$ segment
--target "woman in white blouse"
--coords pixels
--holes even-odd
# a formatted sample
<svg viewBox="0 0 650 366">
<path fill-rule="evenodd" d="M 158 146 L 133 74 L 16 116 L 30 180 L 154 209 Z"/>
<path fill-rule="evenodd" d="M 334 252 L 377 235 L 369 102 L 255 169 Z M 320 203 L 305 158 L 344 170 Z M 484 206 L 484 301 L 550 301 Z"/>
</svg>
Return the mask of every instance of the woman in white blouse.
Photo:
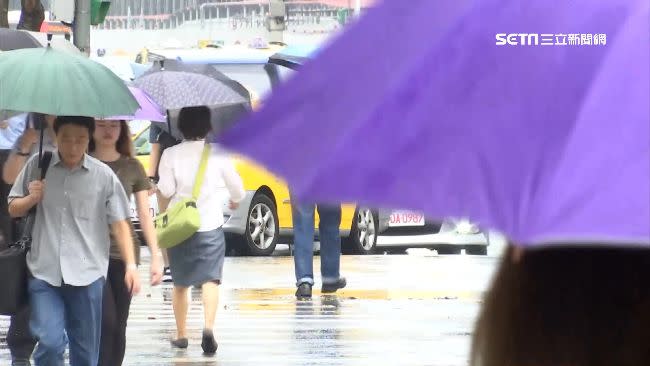
<svg viewBox="0 0 650 366">
<path fill-rule="evenodd" d="M 221 282 L 225 251 L 225 239 L 222 227 L 224 223 L 222 192 L 226 189 L 230 195 L 230 205 L 233 210 L 244 197 L 245 193 L 242 181 L 229 157 L 219 149 L 217 145 L 210 144 L 211 150 L 204 179 L 197 202 L 201 225 L 197 233 L 182 243 L 168 250 L 173 283 L 173 306 L 177 329 L 177 337 L 171 341 L 173 348 L 187 348 L 188 344 L 186 324 L 188 301 L 187 291 L 190 286 L 201 286 L 205 320 L 202 342 L 203 351 L 207 354 L 214 354 L 217 349 L 217 343 L 214 338 L 213 329 L 218 301 L 218 286 Z M 207 107 L 188 107 L 181 110 L 178 119 L 178 127 L 184 138 L 181 143 L 164 151 L 160 161 L 158 190 L 163 197 L 169 200 L 169 208 L 181 199 L 191 198 L 194 183 L 205 144 L 205 138 L 211 130 L 210 111 Z"/>
</svg>

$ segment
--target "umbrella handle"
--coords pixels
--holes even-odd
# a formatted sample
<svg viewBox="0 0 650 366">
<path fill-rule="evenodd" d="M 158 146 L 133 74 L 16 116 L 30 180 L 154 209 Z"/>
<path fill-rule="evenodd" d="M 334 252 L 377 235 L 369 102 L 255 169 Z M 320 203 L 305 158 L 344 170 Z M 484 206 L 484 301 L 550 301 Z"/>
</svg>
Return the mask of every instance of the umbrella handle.
<svg viewBox="0 0 650 366">
<path fill-rule="evenodd" d="M 170 115 L 169 110 L 166 110 L 166 118 L 168 129 L 169 134 L 172 135 L 171 119 Z"/>
<path fill-rule="evenodd" d="M 44 134 L 45 126 L 41 126 L 40 133 L 39 150 L 39 154 L 38 165 L 39 169 L 42 168 L 43 147 Z"/>
</svg>

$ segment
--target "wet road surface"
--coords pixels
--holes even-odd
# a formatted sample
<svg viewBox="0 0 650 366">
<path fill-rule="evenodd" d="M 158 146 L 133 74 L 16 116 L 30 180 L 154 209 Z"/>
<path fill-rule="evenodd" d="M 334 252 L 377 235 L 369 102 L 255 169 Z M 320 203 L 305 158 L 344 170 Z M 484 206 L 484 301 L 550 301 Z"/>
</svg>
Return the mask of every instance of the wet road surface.
<svg viewBox="0 0 650 366">
<path fill-rule="evenodd" d="M 267 258 L 228 257 L 226 261 L 215 333 L 220 348 L 215 357 L 205 357 L 200 347 L 203 316 L 199 291 L 193 289 L 188 322 L 190 345 L 187 350 L 172 350 L 168 341 L 174 337 L 175 325 L 171 304 L 171 284 L 151 288 L 147 286 L 133 301 L 127 334 L 127 353 L 124 365 L 217 365 L 226 366 L 259 364 L 270 365 L 409 365 L 462 366 L 467 364 L 471 334 L 481 295 L 487 287 L 497 261 L 494 257 L 442 256 L 426 251 L 413 255 L 343 256 L 341 273 L 348 278 L 348 287 L 334 296 L 319 294 L 319 277 L 312 301 L 296 301 L 294 294 L 293 263 L 291 257 L 279 256 Z M 0 366 L 10 362 L 5 340 L 9 319 L 0 316 Z M 146 263 L 140 268 L 143 278 L 147 278 L 148 267 Z M 314 269 L 319 269 L 317 256 Z"/>
</svg>

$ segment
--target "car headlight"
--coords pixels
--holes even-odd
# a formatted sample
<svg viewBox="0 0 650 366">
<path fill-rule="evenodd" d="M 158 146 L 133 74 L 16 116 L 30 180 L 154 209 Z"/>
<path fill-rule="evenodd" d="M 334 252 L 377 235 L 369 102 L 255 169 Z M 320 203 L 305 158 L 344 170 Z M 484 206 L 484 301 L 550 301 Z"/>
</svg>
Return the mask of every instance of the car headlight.
<svg viewBox="0 0 650 366">
<path fill-rule="evenodd" d="M 480 232 L 480 230 L 477 225 L 471 223 L 471 222 L 463 220 L 456 223 L 455 230 L 458 234 L 462 234 L 466 235 L 471 234 L 476 234 Z"/>
</svg>

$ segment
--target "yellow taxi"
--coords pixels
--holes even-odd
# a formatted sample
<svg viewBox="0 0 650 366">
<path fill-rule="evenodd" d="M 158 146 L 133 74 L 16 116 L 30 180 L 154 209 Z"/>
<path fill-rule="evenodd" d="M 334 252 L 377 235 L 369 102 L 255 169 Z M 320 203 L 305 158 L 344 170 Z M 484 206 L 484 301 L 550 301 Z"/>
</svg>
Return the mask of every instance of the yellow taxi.
<svg viewBox="0 0 650 366">
<path fill-rule="evenodd" d="M 228 236 L 228 245 L 235 245 L 246 254 L 259 256 L 270 255 L 275 249 L 277 243 L 291 243 L 293 238 L 292 214 L 289 190 L 286 183 L 262 167 L 240 156 L 234 156 L 236 168 L 243 180 L 247 194 L 245 199 L 237 210 L 231 212 L 224 199 L 224 210 L 226 222 L 223 228 Z M 254 106 L 259 105 L 259 100 L 271 91 L 272 85 L 283 77 L 283 68 L 267 63 L 269 56 L 277 52 L 277 46 L 270 49 L 251 49 L 243 47 L 222 47 L 187 50 L 148 51 L 147 58 L 172 58 L 185 62 L 209 64 L 229 77 L 239 82 L 252 92 Z M 343 251 L 347 253 L 370 254 L 375 252 L 378 234 L 388 226 L 389 217 L 383 212 L 353 205 L 343 205 L 340 230 L 343 241 Z M 134 143 L 138 157 L 145 167 L 149 164 L 149 130 L 147 126 L 134 136 Z"/>
</svg>

